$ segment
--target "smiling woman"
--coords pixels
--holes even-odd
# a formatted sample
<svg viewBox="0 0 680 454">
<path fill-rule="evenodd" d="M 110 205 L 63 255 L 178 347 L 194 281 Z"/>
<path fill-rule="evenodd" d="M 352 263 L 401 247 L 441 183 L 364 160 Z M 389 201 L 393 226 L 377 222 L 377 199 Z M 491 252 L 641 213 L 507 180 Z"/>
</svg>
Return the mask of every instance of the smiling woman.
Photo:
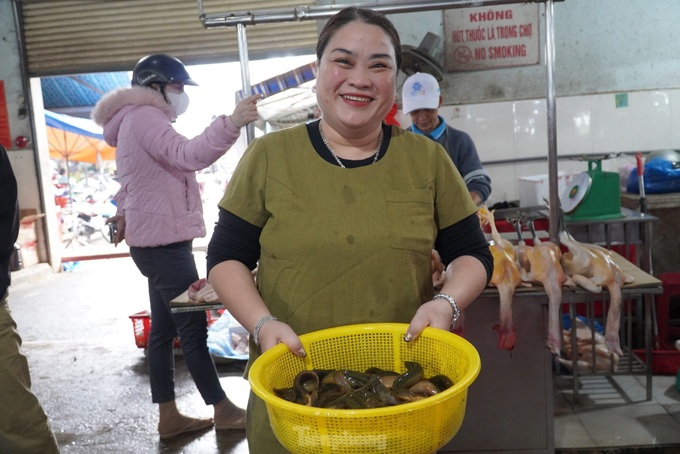
<svg viewBox="0 0 680 454">
<path fill-rule="evenodd" d="M 402 60 L 400 39 L 396 30 L 386 18 L 374 22 L 361 20 L 361 12 L 355 16 L 348 14 L 326 26 L 320 35 L 317 47 L 317 58 L 319 62 L 319 71 L 317 85 L 317 99 L 323 116 L 320 127 L 326 143 L 335 155 L 357 160 L 376 153 L 376 143 L 380 142 L 382 121 L 390 110 L 396 99 L 396 76 Z"/>
<path fill-rule="evenodd" d="M 219 219 L 208 247 L 207 275 L 221 302 L 240 324 L 257 336 L 258 344 L 250 342 L 250 361 L 281 342 L 296 355 L 306 356 L 298 335 L 330 327 L 373 322 L 411 322 L 405 340 L 415 342 L 426 326 L 450 330 L 454 314 L 469 305 L 487 284 L 493 261 L 463 180 L 441 146 L 428 139 L 383 123 L 396 98 L 396 74 L 401 62 L 401 44 L 394 26 L 384 15 L 369 9 L 351 7 L 341 10 L 326 23 L 317 46 L 318 73 L 316 95 L 322 119 L 267 134 L 253 141 L 238 165 L 220 203 Z M 263 400 L 251 393 L 247 417 L 249 452 L 274 454 L 287 452 L 273 435 Z M 441 295 L 434 297 L 430 254 L 435 245 L 448 268 Z M 256 283 L 250 273 L 259 264 Z"/>
<path fill-rule="evenodd" d="M 399 48 L 380 27 L 358 22 L 351 22 L 336 31 L 328 41 L 322 41 L 326 38 L 321 35 L 319 49 L 321 53 L 317 86 L 317 97 L 322 116 L 320 129 L 324 142 L 333 156 L 353 160 L 358 160 L 368 157 L 377 156 L 382 136 L 382 121 L 390 110 L 396 98 L 396 76 L 398 67 L 395 49 Z M 358 41 L 355 48 L 349 49 L 347 43 Z M 366 49 L 365 42 L 373 43 L 370 48 Z"/>
</svg>

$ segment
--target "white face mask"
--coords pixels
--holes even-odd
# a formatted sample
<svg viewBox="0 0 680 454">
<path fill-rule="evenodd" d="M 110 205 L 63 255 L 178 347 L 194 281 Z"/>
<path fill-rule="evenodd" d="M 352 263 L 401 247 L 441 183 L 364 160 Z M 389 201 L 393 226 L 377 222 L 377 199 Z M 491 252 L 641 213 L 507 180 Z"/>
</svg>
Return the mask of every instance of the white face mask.
<svg viewBox="0 0 680 454">
<path fill-rule="evenodd" d="M 171 105 L 174 109 L 177 117 L 181 115 L 181 114 L 185 113 L 188 108 L 189 104 L 189 97 L 186 92 L 179 93 L 169 92 L 169 91 L 165 93 Z"/>
</svg>

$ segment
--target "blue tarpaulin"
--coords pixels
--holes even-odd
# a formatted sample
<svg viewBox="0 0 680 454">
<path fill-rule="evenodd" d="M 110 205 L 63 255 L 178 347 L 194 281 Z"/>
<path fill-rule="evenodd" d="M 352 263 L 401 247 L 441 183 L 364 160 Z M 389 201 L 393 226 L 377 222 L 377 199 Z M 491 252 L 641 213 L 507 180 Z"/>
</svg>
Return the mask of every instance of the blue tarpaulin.
<svg viewBox="0 0 680 454">
<path fill-rule="evenodd" d="M 112 72 L 108 73 L 98 73 L 48 77 L 41 78 L 41 84 L 44 109 L 64 113 L 66 108 L 71 115 L 88 118 L 92 107 L 100 100 L 103 95 L 119 88 L 130 86 L 130 72 Z"/>
</svg>

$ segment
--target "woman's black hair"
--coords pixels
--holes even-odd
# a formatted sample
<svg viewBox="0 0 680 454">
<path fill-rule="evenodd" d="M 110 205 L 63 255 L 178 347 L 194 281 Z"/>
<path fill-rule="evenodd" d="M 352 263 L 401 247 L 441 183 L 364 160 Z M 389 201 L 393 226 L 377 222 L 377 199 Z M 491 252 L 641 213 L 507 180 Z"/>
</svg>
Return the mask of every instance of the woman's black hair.
<svg viewBox="0 0 680 454">
<path fill-rule="evenodd" d="M 383 14 L 367 8 L 351 7 L 343 9 L 334 15 L 325 25 L 320 33 L 316 48 L 317 61 L 321 61 L 322 56 L 328 43 L 338 29 L 351 22 L 356 21 L 360 21 L 364 23 L 377 26 L 384 30 L 389 37 L 393 44 L 396 58 L 397 70 L 401 67 L 403 58 L 402 55 L 400 38 L 398 33 L 392 22 Z"/>
</svg>

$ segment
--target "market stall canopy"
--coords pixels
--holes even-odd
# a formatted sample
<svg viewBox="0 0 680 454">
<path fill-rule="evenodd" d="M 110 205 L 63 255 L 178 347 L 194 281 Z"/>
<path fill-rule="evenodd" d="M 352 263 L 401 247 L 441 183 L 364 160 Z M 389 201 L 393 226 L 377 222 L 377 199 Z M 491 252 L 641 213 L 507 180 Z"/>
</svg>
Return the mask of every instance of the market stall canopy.
<svg viewBox="0 0 680 454">
<path fill-rule="evenodd" d="M 102 129 L 96 125 L 90 120 L 56 113 L 46 110 L 45 115 L 50 156 L 54 159 L 64 159 L 68 161 L 87 162 L 95 164 L 102 160 L 115 160 L 115 148 L 110 146 L 103 140 Z"/>
<path fill-rule="evenodd" d="M 318 70 L 316 60 L 307 64 L 270 78 L 251 86 L 247 94 L 260 94 L 264 97 L 258 104 L 258 110 L 260 121 L 269 123 L 275 130 L 306 122 L 314 118 L 317 105 L 316 95 L 314 90 Z M 236 93 L 237 99 L 241 99 L 247 95 L 241 90 Z"/>
</svg>

